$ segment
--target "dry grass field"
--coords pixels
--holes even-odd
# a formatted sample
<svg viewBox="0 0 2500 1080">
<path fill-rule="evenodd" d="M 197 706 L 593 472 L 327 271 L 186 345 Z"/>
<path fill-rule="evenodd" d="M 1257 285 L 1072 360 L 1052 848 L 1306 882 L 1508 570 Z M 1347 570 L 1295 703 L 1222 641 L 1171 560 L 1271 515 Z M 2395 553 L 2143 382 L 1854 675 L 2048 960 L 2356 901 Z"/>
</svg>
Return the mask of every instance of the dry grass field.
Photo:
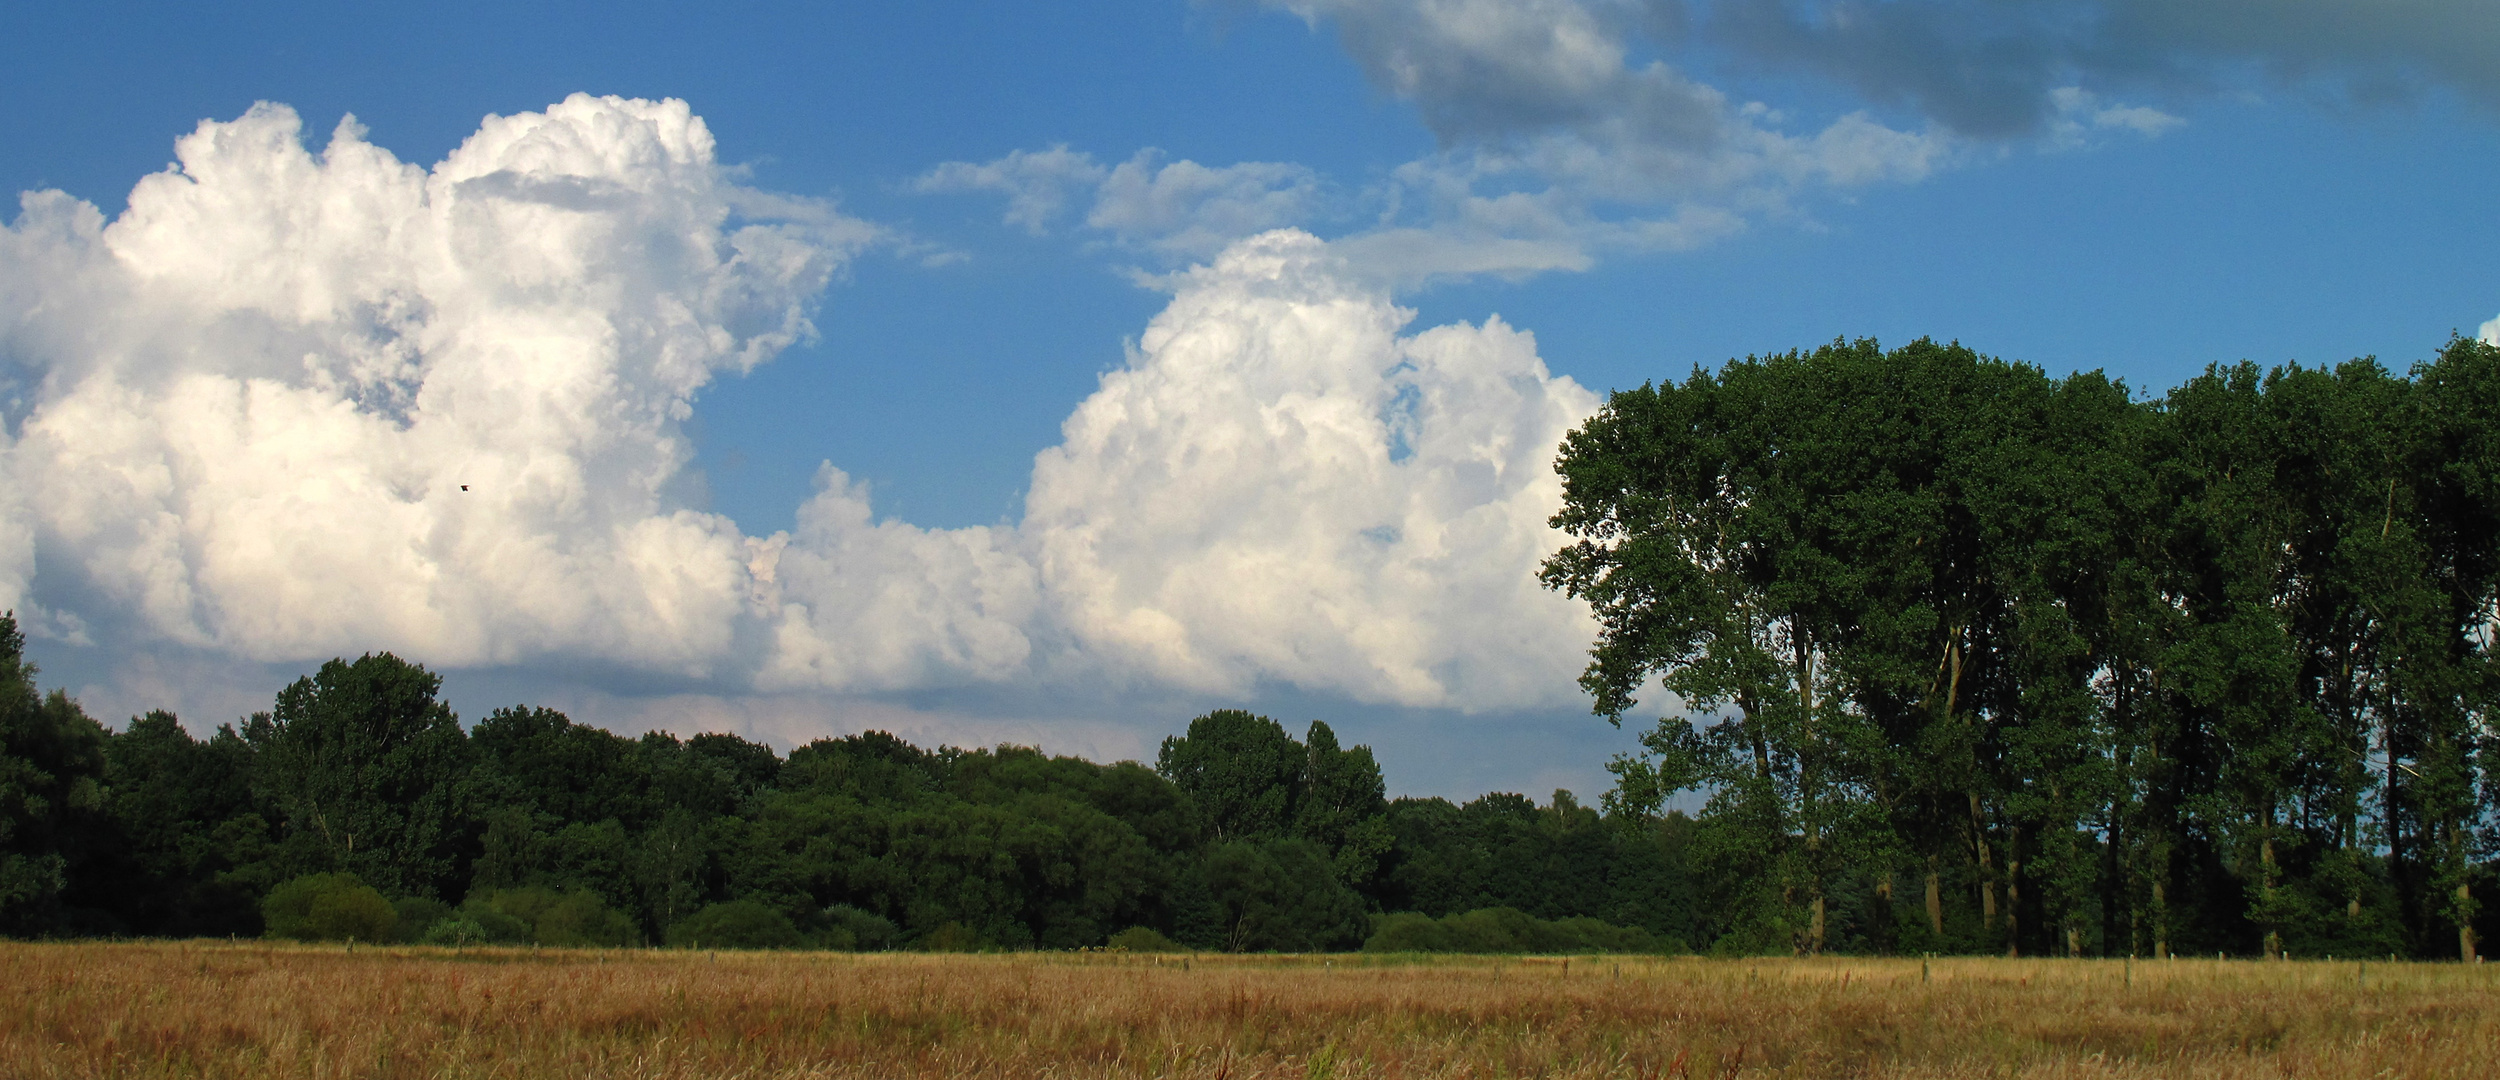
<svg viewBox="0 0 2500 1080">
<path fill-rule="evenodd" d="M 2500 1075 L 2500 966 L 2233 961 L 1775 960 L 1453 959 L 1160 957 L 1117 953 L 982 956 L 380 949 L 216 943 L 0 945 L 0 1077 L 606 1077 L 1754 1077 L 2484 1077 Z"/>
</svg>

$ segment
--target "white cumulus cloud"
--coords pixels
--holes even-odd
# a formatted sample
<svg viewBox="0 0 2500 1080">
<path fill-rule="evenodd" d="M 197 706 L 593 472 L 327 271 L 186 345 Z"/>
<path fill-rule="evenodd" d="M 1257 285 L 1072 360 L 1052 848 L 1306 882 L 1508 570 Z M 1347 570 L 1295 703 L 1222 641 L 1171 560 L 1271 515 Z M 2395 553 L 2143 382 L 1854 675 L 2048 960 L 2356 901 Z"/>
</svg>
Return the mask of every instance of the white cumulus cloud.
<svg viewBox="0 0 2500 1080">
<path fill-rule="evenodd" d="M 37 634 L 283 664 L 383 648 L 446 668 L 628 668 L 709 693 L 869 693 L 989 685 L 1242 691 L 1279 682 L 1375 702 L 1482 709 L 1566 702 L 1590 630 L 1583 611 L 1534 583 L 1559 489 L 1550 461 L 1562 434 L 1596 407 L 1593 394 L 1543 368 L 1530 337 L 1495 320 L 1405 332 L 1411 317 L 1336 247 L 1296 230 L 1262 232 L 1167 280 L 1173 300 L 1037 461 L 1022 522 L 940 531 L 877 518 L 862 487 L 829 463 L 792 531 L 757 538 L 689 506 L 687 421 L 710 379 L 752 367 L 808 333 L 812 303 L 856 253 L 891 236 L 822 204 L 742 188 L 713 158 L 711 134 L 684 104 L 576 96 L 541 113 L 496 118 L 431 169 L 397 161 L 346 121 L 316 154 L 291 110 L 265 105 L 182 138 L 174 167 L 140 182 L 118 219 L 58 192 L 28 194 L 0 242 L 0 594 Z M 1140 214 L 1139 235 L 1178 236 L 1217 206 L 1237 206 L 1198 243 L 1284 215 L 1266 201 L 1308 179 L 1135 162 L 1102 172 L 1094 213 Z M 1065 157 L 1024 171 L 1084 175 Z"/>
<path fill-rule="evenodd" d="M 1014 527 L 929 530 L 875 518 L 863 493 L 832 469 L 765 570 L 783 604 L 762 686 L 889 689 L 1031 677 L 1057 685 L 1104 684 L 1244 694 L 1268 679 L 1374 702 L 1478 709 L 1564 702 L 1592 628 L 1579 605 L 1539 588 L 1533 570 L 1558 541 L 1545 523 L 1562 495 L 1551 461 L 1562 436 L 1597 408 L 1596 395 L 1543 367 L 1530 336 L 1495 321 L 1400 334 L 1410 317 L 1325 242 L 1288 229 L 1251 238 L 1171 280 L 1176 293 L 1128 358 L 1063 424 L 1063 443 L 1037 456 L 1024 519 Z"/>
<path fill-rule="evenodd" d="M 1065 442 L 1037 460 L 1024 529 L 1068 632 L 1092 661 L 1211 689 L 1240 690 L 1265 677 L 1401 704 L 1497 707 L 1564 699 L 1592 629 L 1578 605 L 1538 588 L 1532 569 L 1557 543 L 1544 521 L 1561 501 L 1552 459 L 1562 435 L 1596 409 L 1592 393 L 1544 369 L 1530 337 L 1495 320 L 1399 335 L 1411 314 L 1364 285 L 1341 257 L 1304 232 L 1276 232 L 1252 239 L 1181 279 L 1173 304 L 1153 321 L 1126 369 L 1112 373 L 1064 425 Z"/>
<path fill-rule="evenodd" d="M 33 591 L 110 611 L 149 635 L 269 660 L 361 648 L 398 648 L 448 665 L 500 664 L 550 652 L 623 660 L 701 675 L 720 661 L 747 597 L 747 542 L 726 519 L 672 507 L 666 493 L 690 453 L 681 429 L 695 392 L 718 371 L 746 369 L 810 330 L 804 311 L 848 253 L 875 235 L 867 225 L 820 210 L 793 221 L 752 220 L 731 209 L 741 196 L 714 162 L 711 134 L 684 104 L 575 97 L 542 113 L 494 118 L 431 171 L 400 162 L 344 122 L 317 156 L 304 148 L 294 112 L 264 104 L 234 122 L 206 123 L 177 144 L 178 165 L 141 182 L 115 222 L 60 193 L 32 193 L 0 240 L 0 348 L 39 386 L 15 420 L 9 484 L 57 580 Z"/>
</svg>

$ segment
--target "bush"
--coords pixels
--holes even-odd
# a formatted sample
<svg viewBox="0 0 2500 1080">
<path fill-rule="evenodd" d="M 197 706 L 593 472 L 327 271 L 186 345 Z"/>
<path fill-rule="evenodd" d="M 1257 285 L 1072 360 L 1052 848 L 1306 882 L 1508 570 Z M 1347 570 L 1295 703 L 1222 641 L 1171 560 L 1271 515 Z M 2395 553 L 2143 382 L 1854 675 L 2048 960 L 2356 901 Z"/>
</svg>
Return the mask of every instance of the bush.
<svg viewBox="0 0 2500 1080">
<path fill-rule="evenodd" d="M 337 940 L 376 942 L 393 940 L 398 915 L 390 902 L 351 873 L 305 875 L 277 885 L 261 904 L 268 936 L 310 941 Z"/>
<path fill-rule="evenodd" d="M 752 949 L 797 948 L 806 943 L 794 924 L 781 912 L 754 900 L 735 900 L 709 905 L 668 928 L 666 941 L 671 947 Z"/>
<path fill-rule="evenodd" d="M 1175 952 L 1184 951 L 1182 946 L 1152 928 L 1139 926 L 1129 928 L 1111 936 L 1107 943 L 1108 947 L 1134 952 Z"/>
<path fill-rule="evenodd" d="M 456 913 L 432 923 L 418 940 L 421 944 L 455 947 L 486 943 L 491 940 L 488 930 L 478 922 L 464 914 Z"/>
<path fill-rule="evenodd" d="M 454 911 L 450 906 L 432 898 L 412 897 L 392 901 L 397 921 L 395 940 L 406 943 L 421 942 L 435 924 L 453 915 Z"/>
<path fill-rule="evenodd" d="M 472 896 L 462 910 L 486 930 L 491 939 L 533 943 L 556 947 L 616 947 L 635 943 L 640 937 L 627 917 L 606 906 L 596 894 L 581 888 L 565 894 L 539 887 L 495 890 Z"/>
<path fill-rule="evenodd" d="M 619 947 L 638 943 L 640 936 L 629 917 L 606 906 L 597 895 L 586 890 L 577 890 L 542 912 L 535 922 L 536 940 L 542 944 L 559 947 Z"/>
<path fill-rule="evenodd" d="M 474 929 L 476 936 L 460 943 L 469 944 L 527 944 L 533 940 L 533 930 L 529 923 L 502 910 L 490 902 L 491 892 L 484 894 L 473 893 L 455 913 L 456 920 L 466 924 L 462 931 Z"/>
<path fill-rule="evenodd" d="M 848 905 L 837 904 L 826 909 L 825 915 L 828 926 L 825 936 L 827 947 L 840 950 L 881 951 L 894 948 L 901 936 L 899 928 L 891 921 L 879 915 Z"/>
<path fill-rule="evenodd" d="M 1363 944 L 1363 951 L 1376 953 L 1397 952 L 1449 952 L 1462 951 L 1455 946 L 1452 936 L 1439 920 L 1419 913 L 1403 912 L 1378 917 L 1372 936 Z"/>
<path fill-rule="evenodd" d="M 927 952 L 982 952 L 988 944 L 972 929 L 959 922 L 948 921 L 924 934 L 913 943 L 913 948 Z"/>
</svg>

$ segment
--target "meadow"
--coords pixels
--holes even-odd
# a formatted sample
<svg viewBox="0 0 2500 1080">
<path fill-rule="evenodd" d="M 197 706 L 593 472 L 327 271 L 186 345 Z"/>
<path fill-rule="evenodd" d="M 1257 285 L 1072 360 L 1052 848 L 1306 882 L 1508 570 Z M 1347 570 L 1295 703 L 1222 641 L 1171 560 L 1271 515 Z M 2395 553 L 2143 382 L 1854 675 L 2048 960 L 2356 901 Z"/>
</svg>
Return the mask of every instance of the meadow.
<svg viewBox="0 0 2500 1080">
<path fill-rule="evenodd" d="M 2123 1077 L 2488 1076 L 2500 1059 L 2500 970 L 2483 966 L 2336 962 L 1833 959 L 1248 957 L 1090 953 L 973 955 L 387 948 L 204 943 L 0 944 L 0 1076 L 17 1077 L 523 1078 L 1024 1077 Z"/>
</svg>

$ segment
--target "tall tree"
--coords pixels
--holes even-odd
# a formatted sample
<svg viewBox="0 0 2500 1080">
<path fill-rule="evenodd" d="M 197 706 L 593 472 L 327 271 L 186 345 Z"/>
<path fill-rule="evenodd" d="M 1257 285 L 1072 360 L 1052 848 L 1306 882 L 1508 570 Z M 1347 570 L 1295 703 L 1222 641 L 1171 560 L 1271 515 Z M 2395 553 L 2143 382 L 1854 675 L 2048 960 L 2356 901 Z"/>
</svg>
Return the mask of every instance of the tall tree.
<svg viewBox="0 0 2500 1080">
<path fill-rule="evenodd" d="M 63 932 L 68 929 L 60 901 L 74 863 L 87 854 L 82 843 L 102 820 L 105 731 L 59 689 L 45 696 L 36 688 L 36 667 L 23 656 L 24 640 L 12 613 L 0 614 L 0 932 L 18 934 Z"/>
<path fill-rule="evenodd" d="M 430 897 L 454 882 L 464 844 L 470 747 L 450 708 L 437 699 L 441 677 L 385 652 L 349 661 L 335 659 L 279 692 L 273 712 L 252 716 L 242 734 L 256 752 L 254 784 L 280 814 L 287 841 L 302 870 L 348 870 L 389 895 Z"/>
<path fill-rule="evenodd" d="M 2419 730 L 2410 741 L 2421 782 L 2413 810 L 2418 850 L 2431 867 L 2440 920 L 2451 927 L 2460 957 L 2474 958 L 2480 945 L 2475 926 L 2485 907 L 2472 891 L 2476 861 L 2500 849 L 2500 447 L 2500 346 L 2458 338 L 2415 374 L 2423 419 L 2407 473 L 2418 479 L 2420 545 L 2436 593 L 2435 619 L 2423 619 L 2417 645 L 2409 649 L 2405 681 Z M 2389 747 L 2391 764 L 2403 747 Z"/>
<path fill-rule="evenodd" d="M 1197 802 L 1212 840 L 1269 838 L 1283 835 L 1291 828 L 1309 758 L 1306 748 L 1294 741 L 1275 720 L 1238 710 L 1217 710 L 1191 720 L 1184 735 L 1166 738 L 1159 751 L 1156 769 Z"/>
<path fill-rule="evenodd" d="M 126 933 L 188 937 L 261 933 L 257 897 L 275 882 L 266 820 L 250 788 L 252 752 L 229 724 L 205 740 L 194 738 L 171 712 L 155 711 L 135 718 L 106 742 L 105 809 L 111 821 L 114 851 L 73 889 L 72 904 L 106 914 Z"/>
<path fill-rule="evenodd" d="M 1331 727 L 1315 720 L 1308 729 L 1300 795 L 1291 832 L 1328 852 L 1340 881 L 1358 891 L 1368 891 L 1393 840 L 1385 820 L 1386 783 L 1369 747 L 1341 748 Z"/>
<path fill-rule="evenodd" d="M 1886 783 L 1897 755 L 1883 727 L 1889 709 L 1853 689 L 1905 679 L 1899 642 L 1930 639 L 1939 613 L 1921 595 L 1929 569 L 1915 551 L 1943 531 L 1933 484 L 1954 393 L 1978 359 L 1966 350 L 1922 341 L 1889 354 L 1866 339 L 1696 372 L 1684 384 L 1615 393 L 1602 413 L 1566 439 L 1560 461 L 1567 501 L 1553 523 L 1579 539 L 1546 562 L 1545 583 L 1591 603 L 1603 628 L 1583 680 L 1601 713 L 1617 723 L 1652 676 L 1690 708 L 1717 717 L 1706 729 L 1670 716 L 1642 736 L 1650 757 L 1618 759 L 1615 809 L 1653 809 L 1668 793 L 1698 786 L 1713 792 L 1697 850 L 1762 892 L 1760 933 L 1790 937 L 1802 951 L 1821 951 L 1830 934 L 1829 903 L 1837 869 L 1898 845 L 1881 806 L 1903 794 Z M 1888 899 L 1888 874 L 1869 884 Z"/>
</svg>

